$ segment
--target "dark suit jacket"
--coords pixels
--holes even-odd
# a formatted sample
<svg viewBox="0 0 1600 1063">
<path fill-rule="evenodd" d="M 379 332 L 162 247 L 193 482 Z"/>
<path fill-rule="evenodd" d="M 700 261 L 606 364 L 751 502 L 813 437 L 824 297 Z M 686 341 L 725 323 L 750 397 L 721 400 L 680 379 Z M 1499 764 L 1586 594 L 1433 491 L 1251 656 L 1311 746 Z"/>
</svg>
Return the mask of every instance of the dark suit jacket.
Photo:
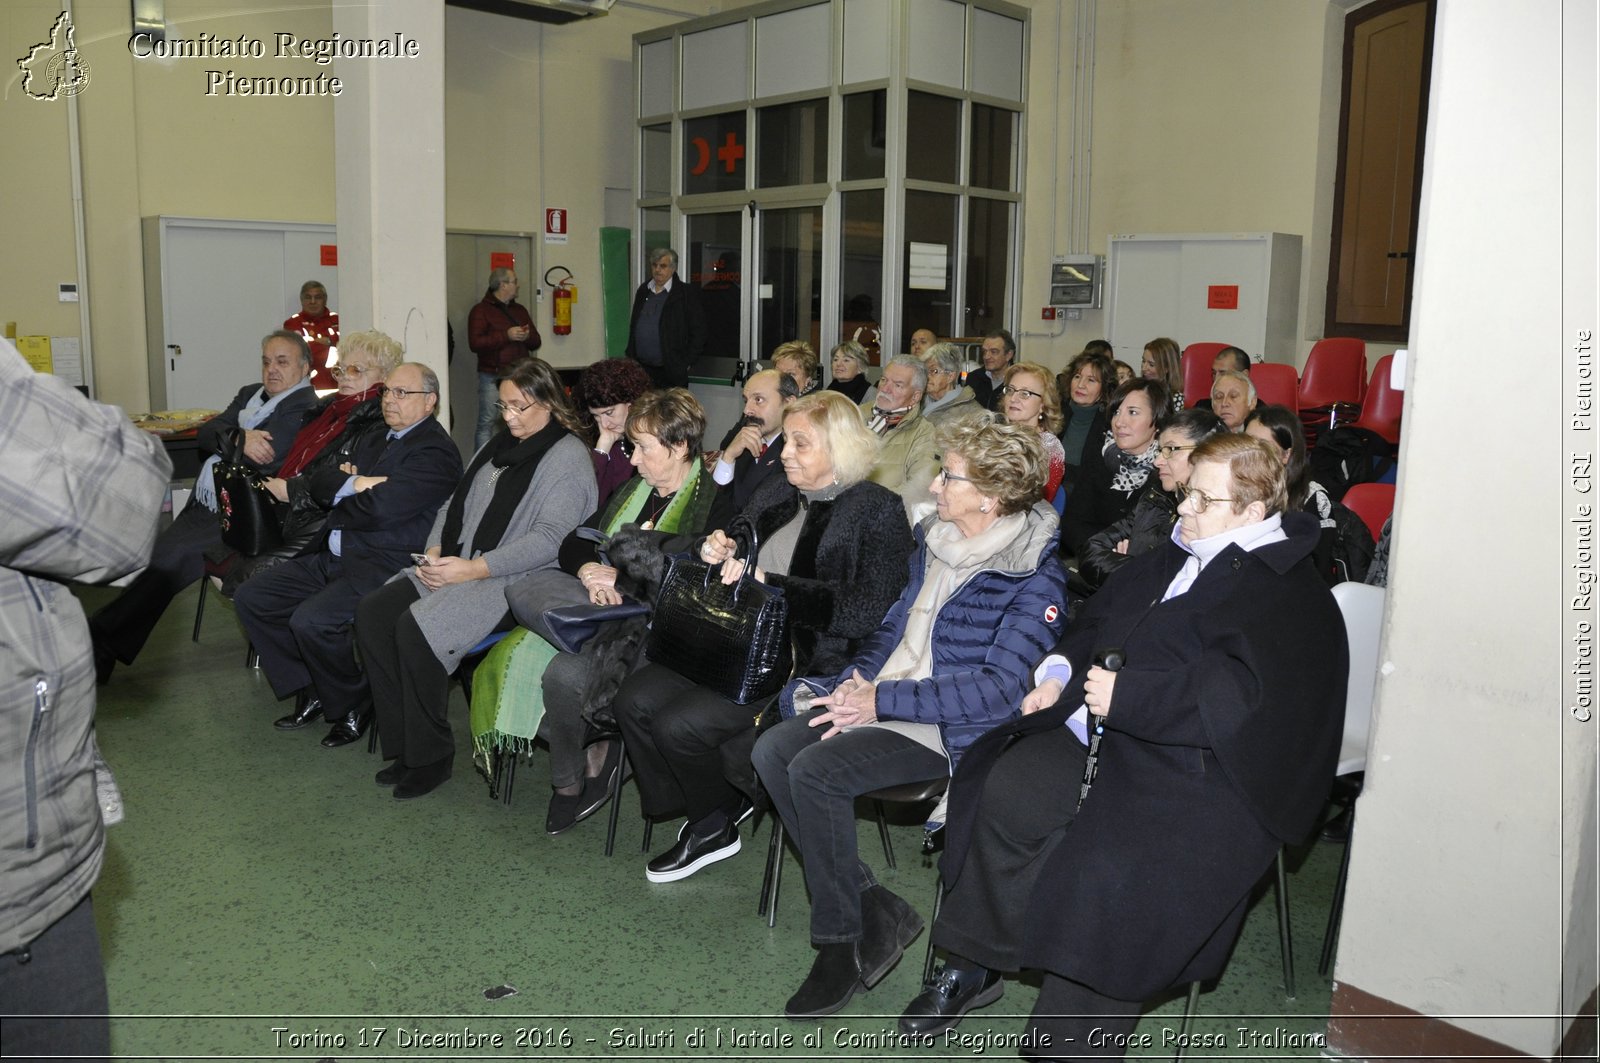
<svg viewBox="0 0 1600 1063">
<path fill-rule="evenodd" d="M 351 459 L 362 475 L 389 477 L 386 482 L 332 504 L 332 500 L 349 476 L 337 469 L 322 469 L 311 476 L 310 493 L 331 511 L 318 545 L 325 550 L 328 532 L 341 531 L 341 558 L 347 568 L 379 583 L 409 563 L 411 552 L 422 550 L 439 507 L 448 499 L 463 476 L 463 463 L 451 436 L 436 419 L 428 418 L 390 446 L 386 432 L 375 432 L 359 442 Z"/>
<path fill-rule="evenodd" d="M 271 434 L 274 456 L 270 462 L 257 467 L 262 474 L 273 475 L 287 456 L 295 437 L 310 416 L 315 413 L 318 401 L 315 391 L 309 385 L 284 396 L 267 420 L 256 427 Z M 223 456 L 224 438 L 229 431 L 239 427 L 239 416 L 246 404 L 263 389 L 259 382 L 242 387 L 225 411 L 198 427 L 196 438 L 199 449 L 207 454 Z"/>
<path fill-rule="evenodd" d="M 706 320 L 700 302 L 699 288 L 686 282 L 675 274 L 662 311 L 659 328 L 663 360 L 658 379 L 668 386 L 687 386 L 689 370 L 695 360 L 703 354 L 707 330 Z M 650 282 L 646 281 L 636 291 L 631 311 L 629 335 L 624 356 L 637 360 L 636 331 L 640 314 L 650 288 Z"/>
<path fill-rule="evenodd" d="M 753 496 L 758 486 L 774 475 L 782 478 L 781 453 L 785 436 L 780 432 L 759 459 L 750 453 L 742 453 L 734 462 L 734 477 L 731 483 L 722 487 L 722 491 L 730 496 L 734 513 L 743 512 Z M 720 449 L 725 451 L 742 425 L 736 424 L 723 438 Z"/>
</svg>

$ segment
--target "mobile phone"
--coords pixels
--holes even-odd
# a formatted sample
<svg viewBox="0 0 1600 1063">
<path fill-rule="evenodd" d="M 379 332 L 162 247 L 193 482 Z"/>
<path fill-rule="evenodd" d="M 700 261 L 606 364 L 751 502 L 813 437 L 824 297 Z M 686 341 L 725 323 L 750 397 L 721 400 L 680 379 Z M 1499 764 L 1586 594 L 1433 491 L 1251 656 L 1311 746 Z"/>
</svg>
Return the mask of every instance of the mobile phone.
<svg viewBox="0 0 1600 1063">
<path fill-rule="evenodd" d="M 432 565 L 432 560 L 428 555 L 421 553 L 411 553 L 411 557 L 415 564 L 426 567 Z"/>
</svg>

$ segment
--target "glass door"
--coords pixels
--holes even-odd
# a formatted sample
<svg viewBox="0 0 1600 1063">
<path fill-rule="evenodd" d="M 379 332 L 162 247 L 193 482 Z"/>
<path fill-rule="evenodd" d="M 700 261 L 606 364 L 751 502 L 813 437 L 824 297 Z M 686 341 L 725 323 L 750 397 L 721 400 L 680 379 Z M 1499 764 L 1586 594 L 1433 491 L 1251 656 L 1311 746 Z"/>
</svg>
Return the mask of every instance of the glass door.
<svg viewBox="0 0 1600 1063">
<path fill-rule="evenodd" d="M 823 207 L 819 204 L 788 208 L 764 209 L 760 211 L 759 276 L 757 280 L 757 349 L 754 356 L 765 361 L 773 349 L 785 342 L 801 339 L 811 344 L 826 362 L 826 352 L 821 350 L 823 283 Z"/>
<path fill-rule="evenodd" d="M 684 279 L 699 286 L 707 324 L 707 340 L 703 359 L 694 367 L 694 375 L 705 377 L 729 377 L 747 349 L 747 289 L 744 276 L 747 242 L 746 213 L 741 209 L 685 215 L 686 247 L 681 265 Z"/>
</svg>

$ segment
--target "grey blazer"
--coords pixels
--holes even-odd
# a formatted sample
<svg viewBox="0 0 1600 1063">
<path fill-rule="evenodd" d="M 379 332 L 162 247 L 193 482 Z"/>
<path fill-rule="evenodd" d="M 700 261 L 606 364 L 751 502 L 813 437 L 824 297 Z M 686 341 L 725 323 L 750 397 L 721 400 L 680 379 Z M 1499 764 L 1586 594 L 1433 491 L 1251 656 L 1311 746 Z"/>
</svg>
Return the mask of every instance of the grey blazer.
<svg viewBox="0 0 1600 1063">
<path fill-rule="evenodd" d="M 445 671 L 453 673 L 466 652 L 497 628 L 507 611 L 506 588 L 530 573 L 555 566 L 559 547 L 566 536 L 597 508 L 597 484 L 587 444 L 571 435 L 560 440 L 543 456 L 528 489 L 512 517 L 498 547 L 475 555 L 488 563 L 490 577 L 429 591 L 410 568 L 403 571 L 422 595 L 410 610 Z M 427 541 L 428 549 L 440 546 L 448 505 L 441 507 Z M 471 527 L 482 514 L 481 508 L 464 514 L 464 525 Z M 479 469 L 477 478 L 487 478 L 494 470 L 488 462 Z M 457 490 L 468 491 L 465 483 Z"/>
</svg>

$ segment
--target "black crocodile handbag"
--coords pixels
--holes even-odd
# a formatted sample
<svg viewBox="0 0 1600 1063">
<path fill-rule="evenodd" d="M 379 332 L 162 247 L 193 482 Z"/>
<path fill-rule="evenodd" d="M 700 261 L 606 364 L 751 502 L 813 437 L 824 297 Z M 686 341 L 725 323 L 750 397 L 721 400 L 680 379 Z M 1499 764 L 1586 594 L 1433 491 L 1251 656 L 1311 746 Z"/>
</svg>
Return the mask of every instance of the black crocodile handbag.
<svg viewBox="0 0 1600 1063">
<path fill-rule="evenodd" d="M 747 523 L 739 522 L 727 532 L 744 547 L 745 571 L 739 580 L 726 586 L 720 580 L 720 565 L 709 565 L 690 554 L 671 554 L 646 645 L 646 657 L 742 706 L 773 697 L 790 676 L 793 667 L 787 602 L 780 590 L 755 580 L 756 537 Z"/>
<path fill-rule="evenodd" d="M 244 556 L 251 557 L 272 551 L 282 545 L 282 530 L 273 497 L 263 488 L 261 475 L 245 462 L 243 454 L 243 431 L 234 428 L 225 440 L 225 457 L 214 467 L 213 474 L 221 536 L 224 542 Z"/>
</svg>

